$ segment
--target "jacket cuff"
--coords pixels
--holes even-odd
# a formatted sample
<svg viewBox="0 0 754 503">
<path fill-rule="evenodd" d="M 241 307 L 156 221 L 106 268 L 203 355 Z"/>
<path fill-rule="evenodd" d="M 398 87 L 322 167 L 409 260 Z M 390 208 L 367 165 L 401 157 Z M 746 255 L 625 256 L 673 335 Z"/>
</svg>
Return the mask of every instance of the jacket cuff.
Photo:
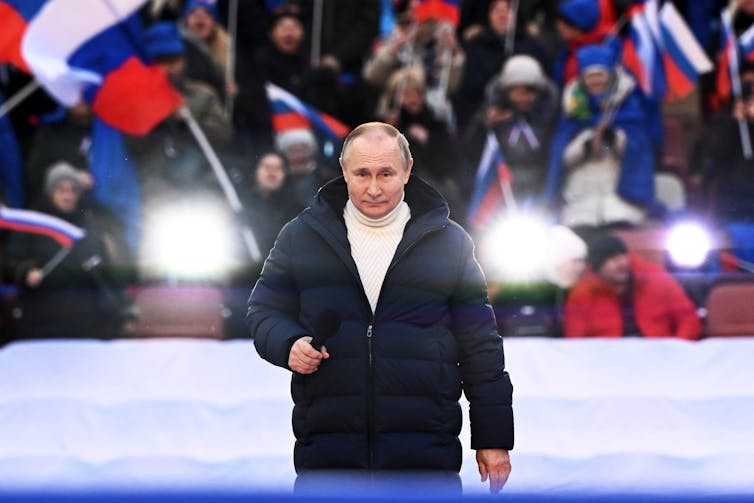
<svg viewBox="0 0 754 503">
<path fill-rule="evenodd" d="M 496 406 L 477 406 L 470 409 L 471 437 L 471 448 L 475 450 L 482 449 L 504 449 L 509 450 L 513 449 L 514 443 L 514 427 L 512 406 L 498 405 Z"/>
</svg>

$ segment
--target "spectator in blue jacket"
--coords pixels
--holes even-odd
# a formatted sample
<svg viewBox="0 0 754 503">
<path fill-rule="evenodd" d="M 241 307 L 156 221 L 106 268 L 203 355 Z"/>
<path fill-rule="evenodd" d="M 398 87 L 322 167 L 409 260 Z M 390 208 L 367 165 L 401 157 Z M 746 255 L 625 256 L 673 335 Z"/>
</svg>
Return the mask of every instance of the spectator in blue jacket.
<svg viewBox="0 0 754 503">
<path fill-rule="evenodd" d="M 510 472 L 509 449 L 513 448 L 512 387 L 505 368 L 502 343 L 488 299 L 483 274 L 473 254 L 473 242 L 460 226 L 448 219 L 448 204 L 436 190 L 411 174 L 413 162 L 406 138 L 395 128 L 383 123 L 366 123 L 353 130 L 345 140 L 340 157 L 343 175 L 321 188 L 313 204 L 282 230 L 250 297 L 247 317 L 258 353 L 269 362 L 292 371 L 293 428 L 296 439 L 294 462 L 300 477 L 321 470 L 353 470 L 378 475 L 390 471 L 428 472 L 458 479 L 462 459 L 460 398 L 462 389 L 470 403 L 471 441 L 483 481 L 490 479 L 490 491 L 500 491 Z M 311 345 L 312 336 L 330 336 L 319 351 Z M 329 321 L 327 331 L 321 319 L 330 310 L 338 323 Z"/>
<path fill-rule="evenodd" d="M 580 77 L 567 86 L 563 92 L 561 117 L 551 145 L 547 178 L 545 188 L 545 200 L 553 206 L 560 206 L 562 223 L 571 226 L 597 226 L 621 223 L 639 223 L 655 208 L 654 187 L 655 156 L 650 134 L 650 123 L 641 93 L 632 77 L 618 65 L 613 50 L 605 45 L 588 45 L 576 51 Z"/>
</svg>

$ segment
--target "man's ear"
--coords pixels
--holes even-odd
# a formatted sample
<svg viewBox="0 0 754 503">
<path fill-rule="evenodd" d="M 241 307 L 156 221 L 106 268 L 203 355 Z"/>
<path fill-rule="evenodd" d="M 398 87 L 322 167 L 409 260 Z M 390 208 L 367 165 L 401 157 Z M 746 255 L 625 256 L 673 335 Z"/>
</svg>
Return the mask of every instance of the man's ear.
<svg viewBox="0 0 754 503">
<path fill-rule="evenodd" d="M 408 182 L 411 172 L 413 164 L 413 158 L 410 158 L 407 165 L 406 170 L 406 172 L 404 180 L 404 185 Z"/>
</svg>

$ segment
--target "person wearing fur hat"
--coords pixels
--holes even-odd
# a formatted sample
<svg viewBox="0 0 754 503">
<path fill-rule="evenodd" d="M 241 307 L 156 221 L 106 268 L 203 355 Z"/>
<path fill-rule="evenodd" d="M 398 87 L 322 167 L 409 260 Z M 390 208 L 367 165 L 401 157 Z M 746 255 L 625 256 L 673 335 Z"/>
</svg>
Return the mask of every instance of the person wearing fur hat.
<svg viewBox="0 0 754 503">
<path fill-rule="evenodd" d="M 19 289 L 19 315 L 13 338 L 22 339 L 51 338 L 111 338 L 120 336 L 128 303 L 122 285 L 112 274 L 111 250 L 107 245 L 106 234 L 100 232 L 95 220 L 94 212 L 81 204 L 81 196 L 90 186 L 90 175 L 65 162 L 58 162 L 47 170 L 44 185 L 44 196 L 32 209 L 61 219 L 84 230 L 86 235 L 76 242 L 62 261 L 47 273 L 43 272 L 44 266 L 62 249 L 57 242 L 45 235 L 17 232 L 10 233 L 5 250 L 4 263 L 5 274 Z"/>
<path fill-rule="evenodd" d="M 569 338 L 638 336 L 651 338 L 670 337 L 693 340 L 701 338 L 702 326 L 694 305 L 681 286 L 661 265 L 653 263 L 630 251 L 620 238 L 612 234 L 602 234 L 589 240 L 587 261 L 590 269 L 574 286 L 567 296 L 564 314 L 564 335 Z"/>
<path fill-rule="evenodd" d="M 309 206 L 320 187 L 329 180 L 335 177 L 337 173 L 319 160 L 319 143 L 311 130 L 306 128 L 297 128 L 278 133 L 275 138 L 277 150 L 285 157 L 290 169 L 290 179 L 298 203 L 303 207 Z"/>
<path fill-rule="evenodd" d="M 561 223 L 570 226 L 589 226 L 596 227 L 621 224 L 638 224 L 659 207 L 655 201 L 654 192 L 655 155 L 651 136 L 651 121 L 641 93 L 633 78 L 617 64 L 613 49 L 604 45 L 588 45 L 577 50 L 580 78 L 568 85 L 563 93 L 561 118 L 552 141 L 544 197 L 545 202 L 560 212 Z"/>
<path fill-rule="evenodd" d="M 487 86 L 485 105 L 476 115 L 465 134 L 467 158 L 476 163 L 487 137 L 487 131 L 493 131 L 513 176 L 512 189 L 517 202 L 530 205 L 540 194 L 543 189 L 550 143 L 559 112 L 558 91 L 554 84 L 546 75 L 540 63 L 530 55 L 515 55 L 507 60 L 502 70 Z"/>
<path fill-rule="evenodd" d="M 549 68 L 550 64 L 543 48 L 535 38 L 529 36 L 524 27 L 515 27 L 510 0 L 490 0 L 485 22 L 476 30 L 465 33 L 463 42 L 466 56 L 466 67 L 474 70 L 464 72 L 460 87 L 454 101 L 459 130 L 463 130 L 472 119 L 473 115 L 485 100 L 485 88 L 500 71 L 507 60 L 513 55 L 526 54 L 536 59 L 543 68 Z M 512 46 L 508 47 L 509 30 L 516 30 L 511 40 Z"/>
</svg>

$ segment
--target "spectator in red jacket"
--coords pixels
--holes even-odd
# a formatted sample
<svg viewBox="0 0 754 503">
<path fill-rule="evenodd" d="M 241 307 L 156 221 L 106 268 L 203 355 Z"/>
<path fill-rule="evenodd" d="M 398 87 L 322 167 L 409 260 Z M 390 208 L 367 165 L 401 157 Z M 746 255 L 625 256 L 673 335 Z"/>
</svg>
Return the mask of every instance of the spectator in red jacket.
<svg viewBox="0 0 754 503">
<path fill-rule="evenodd" d="M 671 337 L 694 340 L 701 336 L 701 323 L 693 304 L 682 288 L 662 266 L 647 261 L 628 250 L 624 242 L 614 235 L 605 235 L 595 239 L 589 244 L 588 261 L 591 269 L 573 288 L 566 301 L 564 316 L 564 335 L 571 338 L 584 337 L 620 337 L 624 336 Z"/>
</svg>

